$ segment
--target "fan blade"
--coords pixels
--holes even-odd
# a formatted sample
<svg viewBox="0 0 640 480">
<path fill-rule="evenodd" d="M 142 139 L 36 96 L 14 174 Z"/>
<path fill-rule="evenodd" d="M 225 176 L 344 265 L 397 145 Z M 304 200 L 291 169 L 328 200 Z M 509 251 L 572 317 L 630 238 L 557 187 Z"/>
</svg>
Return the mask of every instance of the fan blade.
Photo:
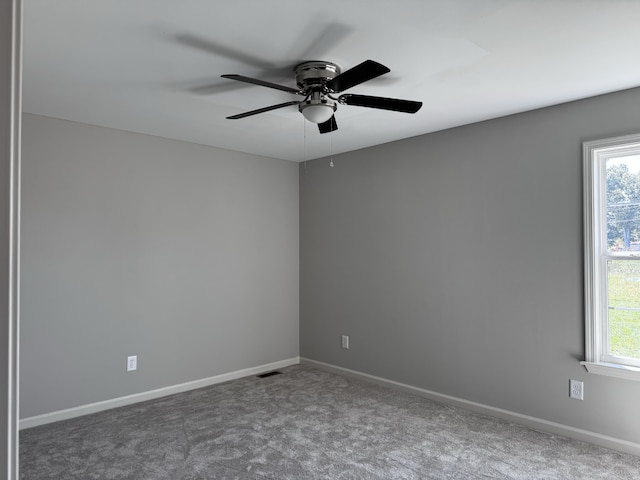
<svg viewBox="0 0 640 480">
<path fill-rule="evenodd" d="M 250 84 L 241 83 L 221 81 L 223 82 L 215 83 L 202 84 L 185 88 L 183 89 L 191 94 L 198 95 L 212 95 L 227 92 L 238 90 L 238 89 L 251 88 Z"/>
<path fill-rule="evenodd" d="M 225 78 L 267 87 L 272 88 L 290 93 L 302 95 L 304 94 L 298 89 L 269 82 L 262 80 L 252 78 L 241 75 L 233 74 L 225 74 L 220 77 Z"/>
<path fill-rule="evenodd" d="M 189 47 L 198 49 L 207 53 L 222 56 L 226 58 L 240 62 L 265 70 L 277 69 L 277 65 L 266 61 L 258 55 L 255 55 L 227 46 L 204 37 L 191 34 L 179 34 L 174 37 L 177 42 Z"/>
<path fill-rule="evenodd" d="M 302 102 L 296 101 L 291 101 L 283 103 L 262 108 L 227 117 L 227 119 L 239 119 L 243 118 L 257 114 L 293 105 L 297 105 Z"/>
<path fill-rule="evenodd" d="M 342 104 L 396 111 L 407 113 L 415 113 L 422 107 L 422 102 L 390 98 L 383 97 L 349 94 L 344 94 L 339 97 L 338 101 Z"/>
<path fill-rule="evenodd" d="M 380 63 L 370 60 L 366 60 L 360 64 L 340 74 L 325 84 L 326 88 L 332 92 L 340 92 L 384 74 L 390 72 L 390 69 Z"/>
<path fill-rule="evenodd" d="M 302 29 L 303 35 L 298 41 L 293 43 L 295 46 L 308 45 L 302 52 L 298 47 L 296 57 L 300 59 L 298 64 L 311 59 L 323 58 L 336 47 L 352 32 L 352 28 L 340 23 L 325 23 L 318 21 L 318 18 L 314 18 Z"/>
<path fill-rule="evenodd" d="M 334 131 L 338 129 L 337 124 L 334 116 L 333 115 L 330 119 L 322 123 L 318 124 L 320 134 L 328 133 Z"/>
</svg>

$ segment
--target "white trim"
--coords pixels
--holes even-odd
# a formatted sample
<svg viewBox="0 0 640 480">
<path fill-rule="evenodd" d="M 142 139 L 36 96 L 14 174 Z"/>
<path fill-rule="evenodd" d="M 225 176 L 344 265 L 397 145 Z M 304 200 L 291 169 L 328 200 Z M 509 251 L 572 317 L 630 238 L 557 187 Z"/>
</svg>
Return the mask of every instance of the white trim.
<svg viewBox="0 0 640 480">
<path fill-rule="evenodd" d="M 10 12 L 10 20 L 3 20 L 2 25 L 10 29 L 6 38 L 10 52 L 10 64 L 7 71 L 10 75 L 8 92 L 3 91 L 2 95 L 9 94 L 8 110 L 2 112 L 3 117 L 7 112 L 9 130 L 7 150 L 2 152 L 2 161 L 8 160 L 9 166 L 8 193 L 9 197 L 7 249 L 5 250 L 5 238 L 2 239 L 2 254 L 7 254 L 9 270 L 1 272 L 8 275 L 7 310 L 1 314 L 6 316 L 6 342 L 5 346 L 6 372 L 6 384 L 3 385 L 7 410 L 3 412 L 3 427 L 6 421 L 6 429 L 3 433 L 6 444 L 6 451 L 1 452 L 4 471 L 2 477 L 13 480 L 18 478 L 19 457 L 18 451 L 19 385 L 19 332 L 20 238 L 21 130 L 22 100 L 21 94 L 22 80 L 22 0 L 11 0 L 9 5 L 2 7 L 3 12 Z"/>
<path fill-rule="evenodd" d="M 611 376 L 623 379 L 640 381 L 640 367 L 636 367 L 632 366 L 609 363 L 600 363 L 583 361 L 579 363 L 584 366 L 589 373 Z"/>
<path fill-rule="evenodd" d="M 86 415 L 110 409 L 133 404 L 221 383 L 286 367 L 300 363 L 300 357 L 296 357 L 288 359 L 240 370 L 202 379 L 130 395 L 71 408 L 35 416 L 26 418 L 20 420 L 20 430 Z"/>
<path fill-rule="evenodd" d="M 596 249 L 593 244 L 596 240 L 593 234 L 598 222 L 593 203 L 594 195 L 593 191 L 595 182 L 594 177 L 594 168 L 593 149 L 597 147 L 590 142 L 584 142 L 583 147 L 583 211 L 584 233 L 584 280 L 585 302 L 585 354 L 586 360 L 591 362 L 596 361 L 600 350 L 599 341 L 601 336 L 597 334 L 599 326 L 596 320 L 598 316 L 599 306 L 598 279 L 595 267 L 596 263 L 595 253 Z"/>
<path fill-rule="evenodd" d="M 523 425 L 533 429 L 567 437 L 594 444 L 619 451 L 636 455 L 640 455 L 640 444 L 616 438 L 523 414 L 483 404 L 428 390 L 349 369 L 301 357 L 300 363 L 335 372 L 349 375 L 363 380 L 367 380 L 388 387 L 466 409 Z"/>
<path fill-rule="evenodd" d="M 588 372 L 632 380 L 640 380 L 640 371 L 621 358 L 610 356 L 608 343 L 607 278 L 607 260 L 612 259 L 636 260 L 635 258 L 612 256 L 607 252 L 606 225 L 605 215 L 606 209 L 606 160 L 640 153 L 640 134 L 634 134 L 619 137 L 583 142 L 583 209 L 584 231 L 584 283 L 585 305 L 585 361 L 581 362 Z M 610 363 L 620 360 L 620 366 Z"/>
</svg>

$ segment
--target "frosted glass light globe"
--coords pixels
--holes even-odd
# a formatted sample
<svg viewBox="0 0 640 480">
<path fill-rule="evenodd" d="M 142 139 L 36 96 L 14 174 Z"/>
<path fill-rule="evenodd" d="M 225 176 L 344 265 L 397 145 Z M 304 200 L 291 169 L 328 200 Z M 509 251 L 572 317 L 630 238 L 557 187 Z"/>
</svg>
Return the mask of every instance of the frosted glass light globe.
<svg viewBox="0 0 640 480">
<path fill-rule="evenodd" d="M 318 124 L 323 123 L 327 121 L 333 116 L 334 110 L 332 106 L 328 104 L 314 104 L 310 105 L 305 105 L 301 110 L 304 117 L 309 121 Z"/>
</svg>

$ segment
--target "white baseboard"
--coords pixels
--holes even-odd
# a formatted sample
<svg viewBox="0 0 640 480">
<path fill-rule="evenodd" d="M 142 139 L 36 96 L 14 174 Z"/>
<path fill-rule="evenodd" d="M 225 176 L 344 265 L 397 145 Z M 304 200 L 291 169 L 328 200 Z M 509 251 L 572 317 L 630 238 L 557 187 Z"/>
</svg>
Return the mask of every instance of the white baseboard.
<svg viewBox="0 0 640 480">
<path fill-rule="evenodd" d="M 301 363 L 299 357 L 293 358 L 249 368 L 189 382 L 130 395 L 62 410 L 26 418 L 20 419 L 19 424 L 20 430 L 68 419 L 149 400 L 204 387 L 248 376 L 259 374 Z"/>
<path fill-rule="evenodd" d="M 550 421 L 487 405 L 451 396 L 390 380 L 341 367 L 301 357 L 300 363 L 370 381 L 380 385 L 392 388 L 440 402 L 449 404 L 523 425 L 536 430 L 564 436 L 615 450 L 640 456 L 640 444 L 565 425 Z"/>
</svg>

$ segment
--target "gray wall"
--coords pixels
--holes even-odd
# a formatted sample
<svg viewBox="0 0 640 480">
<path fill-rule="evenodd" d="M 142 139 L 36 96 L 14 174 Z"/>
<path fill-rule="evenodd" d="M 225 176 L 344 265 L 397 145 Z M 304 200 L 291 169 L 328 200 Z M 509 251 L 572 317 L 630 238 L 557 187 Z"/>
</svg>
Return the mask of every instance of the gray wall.
<svg viewBox="0 0 640 480">
<path fill-rule="evenodd" d="M 577 363 L 584 355 L 582 200 L 582 141 L 640 131 L 640 90 L 630 90 L 396 142 L 335 157 L 335 168 L 329 168 L 326 160 L 313 161 L 300 170 L 301 246 L 301 356 L 476 402 L 634 442 L 640 442 L 639 383 L 589 374 Z M 582 402 L 568 398 L 568 379 L 584 380 L 586 398 Z M 350 335 L 350 350 L 340 348 L 341 334 Z"/>
<path fill-rule="evenodd" d="M 295 163 L 27 114 L 24 118 L 23 149 L 21 368 L 21 418 L 27 417 L 217 375 L 299 356 L 298 171 Z M 126 355 L 138 354 L 138 371 L 125 372 Z"/>
</svg>

